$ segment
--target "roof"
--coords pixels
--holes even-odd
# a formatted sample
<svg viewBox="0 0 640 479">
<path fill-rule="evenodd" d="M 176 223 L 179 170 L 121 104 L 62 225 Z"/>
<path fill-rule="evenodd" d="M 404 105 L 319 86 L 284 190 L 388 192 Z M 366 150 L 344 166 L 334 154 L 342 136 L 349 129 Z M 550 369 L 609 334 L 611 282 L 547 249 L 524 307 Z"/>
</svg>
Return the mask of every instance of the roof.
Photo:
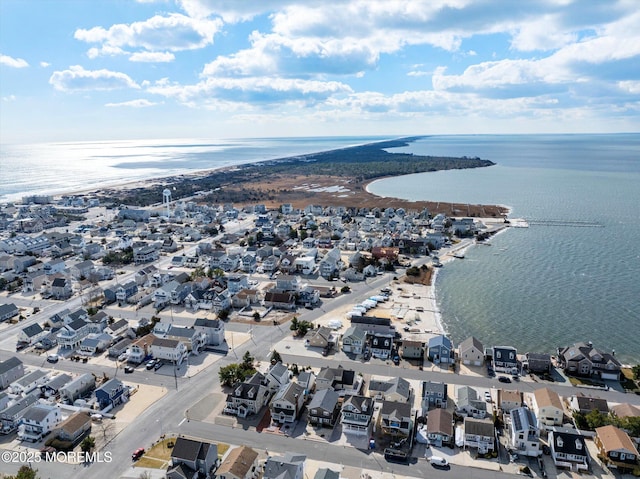
<svg viewBox="0 0 640 479">
<path fill-rule="evenodd" d="M 632 452 L 637 455 L 638 453 L 629 435 L 617 427 L 610 425 L 609 425 L 598 428 L 595 429 L 596 435 L 598 437 L 603 448 L 606 452 L 616 450 L 624 449 Z"/>
<path fill-rule="evenodd" d="M 58 408 L 56 406 L 52 406 L 40 404 L 35 404 L 25 411 L 23 415 L 23 420 L 26 420 L 36 422 L 42 422 L 51 412 L 56 410 Z"/>
<path fill-rule="evenodd" d="M 282 400 L 286 401 L 292 404 L 296 404 L 298 397 L 304 393 L 304 387 L 294 382 L 291 382 L 277 392 L 272 401 L 273 404 L 277 401 Z"/>
<path fill-rule="evenodd" d="M 172 339 L 155 337 L 153 339 L 152 345 L 154 346 L 170 348 L 176 348 L 180 343 L 180 341 Z"/>
<path fill-rule="evenodd" d="M 459 348 L 460 351 L 463 351 L 472 347 L 473 347 L 482 352 L 484 351 L 484 347 L 482 343 L 476 338 L 472 336 L 466 339 L 460 343 Z"/>
<path fill-rule="evenodd" d="M 247 476 L 258 456 L 258 452 L 247 446 L 240 446 L 229 451 L 224 460 L 216 471 L 216 475 L 231 474 L 240 478 Z"/>
<path fill-rule="evenodd" d="M 441 393 L 443 398 L 446 399 L 447 395 L 447 384 L 441 382 L 423 381 L 423 392 L 422 397 L 424 397 L 428 394 L 435 393 Z"/>
<path fill-rule="evenodd" d="M 477 435 L 482 436 L 489 437 L 493 437 L 495 434 L 495 429 L 493 424 L 490 419 L 477 419 L 469 417 L 465 417 L 464 422 L 464 430 L 465 434 Z"/>
<path fill-rule="evenodd" d="M 522 402 L 522 393 L 517 390 L 509 390 L 499 389 L 499 402 L 509 402 L 521 404 Z"/>
<path fill-rule="evenodd" d="M 23 365 L 22 361 L 18 358 L 14 356 L 4 361 L 0 362 L 0 375 L 4 374 L 9 371 L 15 368 Z"/>
<path fill-rule="evenodd" d="M 640 407 L 627 403 L 623 403 L 610 408 L 611 412 L 615 413 L 616 416 L 620 418 L 631 417 L 640 417 Z"/>
<path fill-rule="evenodd" d="M 67 419 L 60 423 L 58 427 L 66 432 L 70 435 L 74 435 L 75 432 L 81 429 L 88 423 L 92 420 L 89 415 L 83 412 L 76 412 L 68 417 Z"/>
<path fill-rule="evenodd" d="M 215 445 L 207 442 L 180 437 L 178 437 L 172 450 L 171 454 L 171 458 L 181 459 L 187 461 L 194 461 L 197 459 L 204 459 L 207 455 L 210 447 L 218 447 Z"/>
<path fill-rule="evenodd" d="M 579 411 L 588 411 L 597 410 L 605 414 L 609 412 L 608 404 L 606 400 L 598 397 L 594 397 L 579 395 L 575 396 Z"/>
<path fill-rule="evenodd" d="M 400 377 L 395 377 L 387 381 L 375 380 L 371 380 L 369 383 L 369 391 L 383 391 L 386 395 L 396 393 L 406 399 L 410 398 L 411 392 L 411 387 L 408 381 Z"/>
<path fill-rule="evenodd" d="M 340 475 L 340 473 L 329 469 L 327 468 L 321 468 L 316 471 L 316 473 L 313 479 L 339 479 Z"/>
<path fill-rule="evenodd" d="M 428 347 L 431 348 L 442 346 L 446 347 L 450 349 L 453 347 L 450 339 L 443 335 L 439 335 L 429 339 L 428 343 Z"/>
<path fill-rule="evenodd" d="M 18 309 L 16 305 L 12 303 L 8 304 L 0 304 L 0 316 L 7 314 L 11 312 L 13 313 L 17 313 Z"/>
<path fill-rule="evenodd" d="M 212 328 L 217 329 L 221 326 L 221 321 L 219 319 L 197 318 L 194 324 L 194 326 L 198 326 Z"/>
<path fill-rule="evenodd" d="M 534 391 L 534 395 L 537 407 L 539 408 L 552 406 L 560 410 L 563 410 L 562 402 L 558 394 L 554 391 L 548 388 L 542 388 Z"/>
<path fill-rule="evenodd" d="M 380 409 L 381 414 L 388 416 L 392 416 L 398 419 L 406 418 L 411 417 L 411 405 L 405 402 L 389 401 L 383 401 L 381 411 Z"/>
<path fill-rule="evenodd" d="M 529 408 L 525 407 L 520 407 L 512 410 L 510 413 L 511 420 L 515 431 L 519 432 L 523 431 L 536 430 L 537 432 L 537 421 L 535 415 Z"/>
<path fill-rule="evenodd" d="M 315 408 L 321 409 L 332 412 L 338 402 L 340 397 L 339 393 L 330 388 L 317 391 L 308 405 L 306 409 L 311 410 Z"/>
<path fill-rule="evenodd" d="M 298 455 L 288 452 L 284 456 L 278 457 L 271 457 L 266 461 L 264 469 L 263 477 L 267 479 L 294 479 L 299 466 L 306 460 L 306 456 L 302 455 Z"/>
<path fill-rule="evenodd" d="M 427 417 L 427 431 L 431 433 L 442 433 L 451 436 L 453 435 L 453 415 L 445 409 L 441 408 L 437 408 L 428 412 Z"/>
<path fill-rule="evenodd" d="M 119 380 L 116 378 L 112 378 L 105 382 L 98 390 L 103 391 L 109 393 L 110 396 L 112 392 L 117 390 L 123 387 L 123 383 Z"/>
<path fill-rule="evenodd" d="M 563 453 L 567 455 L 580 456 L 586 456 L 588 455 L 585 437 L 573 431 L 556 429 L 549 433 L 549 442 L 554 451 Z"/>
</svg>

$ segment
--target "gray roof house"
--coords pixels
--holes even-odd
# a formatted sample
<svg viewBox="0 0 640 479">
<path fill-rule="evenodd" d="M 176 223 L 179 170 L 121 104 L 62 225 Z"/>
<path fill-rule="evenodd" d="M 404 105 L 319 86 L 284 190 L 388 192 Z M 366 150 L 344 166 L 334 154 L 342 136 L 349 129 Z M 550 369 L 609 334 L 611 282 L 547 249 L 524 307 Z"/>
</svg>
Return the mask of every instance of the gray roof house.
<svg viewBox="0 0 640 479">
<path fill-rule="evenodd" d="M 287 423 L 292 423 L 300 416 L 306 397 L 304 393 L 304 387 L 294 382 L 290 382 L 279 390 L 273 397 L 270 406 L 272 421 L 282 424 Z"/>
<path fill-rule="evenodd" d="M 171 452 L 171 459 L 172 465 L 167 471 L 167 478 L 185 478 L 209 477 L 216 464 L 218 455 L 217 444 L 204 441 L 178 437 Z"/>
<path fill-rule="evenodd" d="M 308 420 L 312 425 L 316 425 L 333 428 L 340 413 L 340 405 L 339 401 L 340 397 L 338 393 L 331 388 L 318 391 L 307 406 L 307 414 Z"/>
<path fill-rule="evenodd" d="M 408 402 L 412 395 L 412 389 L 409 382 L 405 379 L 400 377 L 395 377 L 384 381 L 371 379 L 368 386 L 369 396 L 377 400 L 381 400 L 401 402 Z"/>
<path fill-rule="evenodd" d="M 456 411 L 459 415 L 468 416 L 481 419 L 487 416 L 487 403 L 483 400 L 478 398 L 478 394 L 476 390 L 468 386 L 462 386 L 457 389 L 457 400 Z"/>
<path fill-rule="evenodd" d="M 0 362 L 0 391 L 6 388 L 12 383 L 20 378 L 24 375 L 24 369 L 22 361 L 14 356 L 4 361 Z"/>
<path fill-rule="evenodd" d="M 447 408 L 447 384 L 441 382 L 423 381 L 422 386 L 422 408 L 424 412 L 436 407 L 441 408 Z"/>
<path fill-rule="evenodd" d="M 469 417 L 465 417 L 463 426 L 464 432 L 464 447 L 477 449 L 479 454 L 485 454 L 495 449 L 495 428 L 493 422 L 489 418 L 481 419 L 477 419 Z"/>
<path fill-rule="evenodd" d="M 306 459 L 306 456 L 294 453 L 288 452 L 281 456 L 276 456 L 268 458 L 264 466 L 263 479 L 303 479 L 304 475 L 304 467 Z"/>
</svg>

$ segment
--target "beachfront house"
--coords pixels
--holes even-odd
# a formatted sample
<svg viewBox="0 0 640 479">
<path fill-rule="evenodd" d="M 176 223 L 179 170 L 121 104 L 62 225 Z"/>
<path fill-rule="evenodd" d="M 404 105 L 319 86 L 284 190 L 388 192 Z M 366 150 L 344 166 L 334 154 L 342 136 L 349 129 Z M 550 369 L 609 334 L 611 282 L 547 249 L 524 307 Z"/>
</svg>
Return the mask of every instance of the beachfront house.
<svg viewBox="0 0 640 479">
<path fill-rule="evenodd" d="M 568 347 L 558 348 L 558 362 L 567 374 L 579 376 L 593 377 L 600 379 L 619 380 L 621 371 L 621 363 L 615 358 L 614 354 L 607 353 L 593 347 L 591 342 L 587 343 L 581 342 Z"/>
<path fill-rule="evenodd" d="M 481 366 L 484 362 L 484 346 L 478 339 L 472 336 L 466 339 L 460 343 L 458 348 L 460 361 L 465 365 L 476 366 Z"/>
<path fill-rule="evenodd" d="M 450 339 L 443 335 L 437 335 L 437 336 L 430 338 L 428 342 L 428 356 L 429 360 L 436 364 L 443 363 L 447 364 L 454 362 L 454 352 L 453 345 Z"/>
<path fill-rule="evenodd" d="M 519 370 L 517 356 L 517 352 L 516 348 L 508 346 L 494 346 L 492 351 L 493 363 L 493 367 L 495 371 L 510 374 L 518 374 Z"/>
</svg>

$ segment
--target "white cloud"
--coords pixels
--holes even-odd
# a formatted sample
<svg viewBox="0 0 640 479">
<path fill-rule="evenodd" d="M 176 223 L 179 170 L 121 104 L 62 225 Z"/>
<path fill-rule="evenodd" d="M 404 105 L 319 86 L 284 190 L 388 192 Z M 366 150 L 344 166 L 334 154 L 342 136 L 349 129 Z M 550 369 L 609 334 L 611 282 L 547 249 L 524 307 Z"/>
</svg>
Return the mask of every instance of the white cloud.
<svg viewBox="0 0 640 479">
<path fill-rule="evenodd" d="M 142 108 L 154 106 L 160 104 L 155 102 L 144 99 L 137 99 L 123 102 L 115 103 L 108 103 L 104 106 L 111 107 L 125 107 Z"/>
<path fill-rule="evenodd" d="M 623 91 L 632 94 L 640 94 L 640 81 L 621 81 L 616 85 Z"/>
<path fill-rule="evenodd" d="M 407 76 L 414 77 L 418 77 L 427 76 L 431 74 L 431 72 L 416 70 L 412 70 L 407 73 Z"/>
<path fill-rule="evenodd" d="M 78 40 L 90 43 L 100 43 L 103 47 L 96 49 L 92 49 L 90 55 L 118 54 L 124 52 L 124 48 L 138 48 L 153 52 L 171 51 L 172 52 L 202 48 L 213 43 L 213 37 L 221 29 L 222 21 L 218 19 L 195 19 L 176 13 L 165 16 L 157 15 L 144 21 L 136 22 L 129 24 L 116 24 L 107 29 L 98 26 L 90 29 L 78 29 L 73 36 Z"/>
<path fill-rule="evenodd" d="M 10 95 L 2 97 L 2 101 L 8 102 L 12 102 L 16 100 L 16 96 L 14 95 Z"/>
<path fill-rule="evenodd" d="M 57 90 L 62 91 L 81 91 L 104 90 L 110 90 L 127 88 L 136 89 L 140 88 L 129 76 L 123 73 L 111 71 L 105 69 L 97 70 L 86 70 L 81 66 L 72 66 L 67 70 L 53 72 L 48 82 Z"/>
<path fill-rule="evenodd" d="M 50 65 L 50 63 L 43 61 L 42 61 L 39 63 L 40 67 L 44 68 L 48 68 Z"/>
<path fill-rule="evenodd" d="M 168 52 L 137 52 L 132 54 L 129 58 L 130 61 L 135 62 L 160 63 L 165 63 L 172 62 L 175 58 L 175 54 Z"/>
<path fill-rule="evenodd" d="M 0 64 L 13 68 L 24 68 L 29 66 L 28 62 L 23 59 L 19 58 L 15 58 L 0 53 Z"/>
</svg>

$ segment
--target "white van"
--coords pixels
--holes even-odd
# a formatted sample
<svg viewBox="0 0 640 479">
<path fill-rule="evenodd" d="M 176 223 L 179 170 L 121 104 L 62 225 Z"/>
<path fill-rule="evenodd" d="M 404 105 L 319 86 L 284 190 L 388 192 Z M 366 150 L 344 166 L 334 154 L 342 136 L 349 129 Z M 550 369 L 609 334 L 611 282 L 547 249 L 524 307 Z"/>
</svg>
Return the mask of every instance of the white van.
<svg viewBox="0 0 640 479">
<path fill-rule="evenodd" d="M 448 466 L 448 462 L 444 457 L 438 456 L 431 456 L 430 460 L 430 464 L 433 466 L 444 467 Z"/>
</svg>

